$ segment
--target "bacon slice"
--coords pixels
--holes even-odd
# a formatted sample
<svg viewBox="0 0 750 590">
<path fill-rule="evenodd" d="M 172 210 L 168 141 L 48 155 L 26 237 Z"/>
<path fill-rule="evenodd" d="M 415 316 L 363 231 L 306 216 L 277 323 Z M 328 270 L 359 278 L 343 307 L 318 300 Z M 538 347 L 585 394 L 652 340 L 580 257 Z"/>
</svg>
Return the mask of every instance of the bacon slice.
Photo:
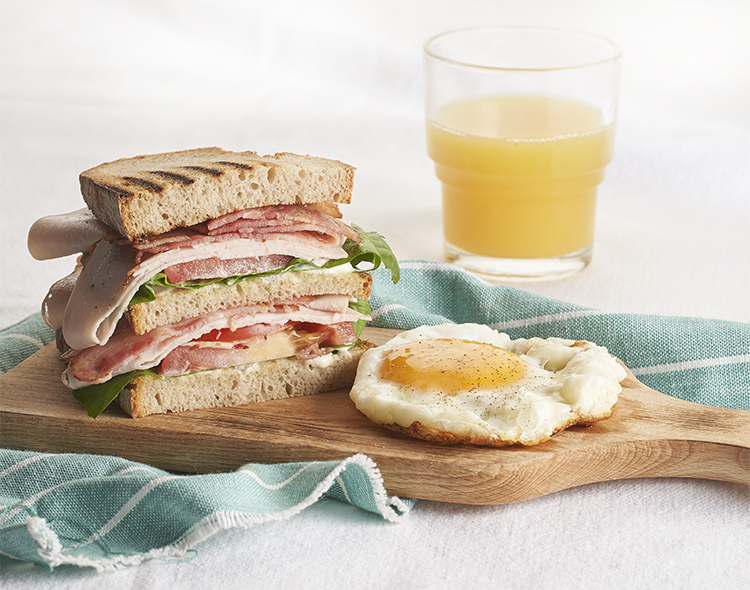
<svg viewBox="0 0 750 590">
<path fill-rule="evenodd" d="M 79 350 L 70 350 L 61 356 L 61 360 L 69 364 L 63 378 L 69 386 L 74 389 L 90 384 L 104 382 L 116 375 L 157 366 L 170 352 L 216 330 L 235 330 L 261 324 L 274 325 L 302 322 L 327 325 L 352 322 L 369 317 L 348 308 L 349 296 L 324 296 L 324 309 L 318 309 L 315 304 L 316 298 L 305 298 L 217 311 L 172 325 L 159 327 L 143 335 L 136 335 L 126 322 L 121 322 L 116 332 L 106 344 Z M 340 301 L 337 311 L 331 310 L 333 297 Z"/>
<path fill-rule="evenodd" d="M 201 370 L 243 365 L 269 360 L 294 356 L 299 359 L 313 359 L 328 353 L 331 346 L 338 345 L 351 344 L 356 341 L 356 336 L 351 322 L 329 325 L 298 323 L 287 327 L 279 326 L 266 326 L 271 330 L 264 334 L 257 334 L 255 330 L 219 331 L 215 340 L 198 339 L 169 353 L 160 363 L 160 374 L 167 377 L 181 375 Z"/>
<path fill-rule="evenodd" d="M 126 238 L 120 238 L 120 242 L 124 244 L 129 244 L 137 250 L 141 251 L 154 253 L 166 251 L 180 244 L 187 245 L 190 241 L 207 235 L 208 231 L 204 223 L 187 228 L 178 228 L 157 236 L 146 238 L 133 242 L 128 241 Z"/>
<path fill-rule="evenodd" d="M 180 375 L 201 370 L 243 365 L 281 358 L 286 358 L 295 355 L 299 347 L 305 347 L 309 339 L 296 338 L 292 332 L 284 330 L 265 336 L 258 336 L 225 346 L 219 345 L 224 343 L 208 343 L 197 341 L 187 345 L 178 347 L 167 355 L 160 363 L 160 374 L 167 377 Z"/>
<path fill-rule="evenodd" d="M 259 235 L 265 233 L 281 233 L 293 231 L 310 231 L 337 237 L 344 236 L 359 242 L 361 239 L 356 231 L 343 221 L 314 208 L 297 205 L 276 205 L 243 210 L 231 213 L 206 223 L 210 235 L 218 235 L 228 233 L 237 232 L 244 236 Z"/>
<path fill-rule="evenodd" d="M 360 242 L 361 238 L 355 230 L 345 222 L 316 209 L 299 205 L 277 205 L 243 210 L 231 213 L 197 226 L 172 230 L 168 233 L 134 242 L 133 246 L 138 250 L 155 254 L 179 247 L 183 248 L 238 237 L 246 239 L 264 239 L 269 235 L 296 233 L 316 234 L 312 239 L 328 242 L 342 242 L 345 237 Z"/>
<path fill-rule="evenodd" d="M 353 323 L 340 323 L 325 326 L 307 327 L 299 323 L 296 328 L 299 330 L 311 329 L 317 331 L 321 336 L 320 341 L 310 345 L 297 353 L 296 358 L 303 360 L 307 360 L 321 356 L 329 352 L 323 348 L 328 347 L 350 344 L 356 342 L 356 333 Z"/>
</svg>

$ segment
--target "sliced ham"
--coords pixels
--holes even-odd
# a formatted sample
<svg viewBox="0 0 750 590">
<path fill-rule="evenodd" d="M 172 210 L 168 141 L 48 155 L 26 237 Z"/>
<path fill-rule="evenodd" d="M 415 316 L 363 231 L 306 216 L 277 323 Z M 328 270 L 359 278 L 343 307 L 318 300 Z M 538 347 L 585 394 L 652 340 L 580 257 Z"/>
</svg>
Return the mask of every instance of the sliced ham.
<svg viewBox="0 0 750 590">
<path fill-rule="evenodd" d="M 82 268 L 79 262 L 71 274 L 58 281 L 51 286 L 42 304 L 42 318 L 49 327 L 56 330 L 62 327 L 63 323 L 63 318 L 71 295 L 79 278 Z"/>
<path fill-rule="evenodd" d="M 99 240 L 92 249 L 73 289 L 63 315 L 62 327 L 66 342 L 73 348 L 84 348 L 105 342 L 110 338 L 129 301 L 140 286 L 128 275 L 133 268 L 133 250 L 128 246 L 105 240 Z"/>
<path fill-rule="evenodd" d="M 113 232 L 111 228 L 97 219 L 86 207 L 66 214 L 47 216 L 36 221 L 30 228 L 27 243 L 28 250 L 35 259 L 43 260 L 59 258 L 88 251 L 91 245 L 107 234 Z"/>
<path fill-rule="evenodd" d="M 143 335 L 135 335 L 127 322 L 120 323 L 116 332 L 105 345 L 89 347 L 82 350 L 71 350 L 62 355 L 61 360 L 69 364 L 63 378 L 69 386 L 74 389 L 90 384 L 104 382 L 116 375 L 157 366 L 171 351 L 216 330 L 236 330 L 259 324 L 284 324 L 288 322 L 299 322 L 328 325 L 354 322 L 369 317 L 348 308 L 348 296 L 338 296 L 340 303 L 337 311 L 315 309 L 307 298 L 217 311 L 172 325 L 159 327 Z M 329 300 L 325 307 L 330 307 L 330 296 L 324 296 Z"/>
</svg>

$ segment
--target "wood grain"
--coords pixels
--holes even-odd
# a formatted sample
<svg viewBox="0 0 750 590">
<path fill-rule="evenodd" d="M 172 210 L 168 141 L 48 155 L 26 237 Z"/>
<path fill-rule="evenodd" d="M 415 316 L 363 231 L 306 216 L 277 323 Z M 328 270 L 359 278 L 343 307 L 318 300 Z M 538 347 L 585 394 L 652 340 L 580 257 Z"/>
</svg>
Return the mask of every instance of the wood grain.
<svg viewBox="0 0 750 590">
<path fill-rule="evenodd" d="M 365 453 L 377 463 L 388 491 L 399 496 L 469 504 L 502 504 L 524 500 L 587 483 L 627 478 L 670 477 L 700 478 L 750 484 L 750 411 L 722 409 L 681 401 L 646 388 L 629 373 L 611 418 L 586 427 L 575 427 L 559 433 L 546 443 L 532 447 L 487 448 L 463 446 L 442 446 L 414 439 L 379 428 L 358 412 L 345 391 L 232 408 L 221 408 L 133 419 L 114 406 L 93 421 L 60 382 L 61 367 L 54 345 L 49 345 L 0 378 L 0 444 L 4 448 L 115 455 L 169 470 L 199 473 L 228 471 L 250 462 L 280 462 L 342 459 L 356 453 Z M 378 344 L 393 336 L 393 331 L 368 329 L 366 335 Z"/>
</svg>

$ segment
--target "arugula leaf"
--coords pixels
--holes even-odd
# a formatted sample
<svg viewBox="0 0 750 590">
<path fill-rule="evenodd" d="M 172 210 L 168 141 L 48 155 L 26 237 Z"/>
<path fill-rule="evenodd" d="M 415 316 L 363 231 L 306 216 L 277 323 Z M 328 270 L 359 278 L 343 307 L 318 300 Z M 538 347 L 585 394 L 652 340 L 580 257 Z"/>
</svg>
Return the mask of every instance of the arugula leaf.
<svg viewBox="0 0 750 590">
<path fill-rule="evenodd" d="M 103 383 L 90 385 L 79 389 L 73 390 L 73 395 L 82 405 L 90 417 L 95 418 L 114 401 L 122 390 L 136 377 L 146 375 L 159 376 L 158 372 L 153 369 L 146 369 L 125 373 L 114 377 Z"/>
<path fill-rule="evenodd" d="M 353 310 L 361 313 L 364 315 L 368 315 L 372 312 L 368 300 L 357 298 L 357 300 L 349 303 L 348 307 Z M 352 322 L 355 330 L 355 335 L 358 340 L 366 325 L 366 320 L 363 319 Z"/>
<path fill-rule="evenodd" d="M 128 305 L 132 305 L 154 301 L 156 297 L 153 287 L 158 283 L 158 277 L 164 273 L 160 273 L 146 283 L 140 286 L 138 290 L 131 299 Z"/>
<path fill-rule="evenodd" d="M 362 262 L 368 262 L 372 264 L 374 269 L 378 268 L 381 264 L 390 270 L 393 283 L 398 283 L 400 276 L 400 271 L 397 259 L 384 237 L 376 232 L 366 232 L 355 224 L 351 225 L 357 232 L 362 240 L 360 243 L 347 239 L 343 247 L 351 257 L 349 261 L 355 268 Z"/>
</svg>

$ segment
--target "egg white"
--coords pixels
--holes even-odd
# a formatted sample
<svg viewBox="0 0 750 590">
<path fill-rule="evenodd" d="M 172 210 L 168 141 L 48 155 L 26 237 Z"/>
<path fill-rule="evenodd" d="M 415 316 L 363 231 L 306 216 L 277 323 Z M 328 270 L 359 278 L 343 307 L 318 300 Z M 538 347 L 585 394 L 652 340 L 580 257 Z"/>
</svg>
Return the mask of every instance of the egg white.
<svg viewBox="0 0 750 590">
<path fill-rule="evenodd" d="M 609 417 L 621 390 L 620 382 L 625 378 L 625 370 L 604 348 L 592 343 L 555 338 L 510 339 L 508 335 L 479 324 L 444 324 L 437 326 L 425 326 L 402 333 L 383 345 L 369 350 L 362 356 L 350 395 L 357 408 L 372 421 L 391 429 L 436 442 L 502 446 L 513 444 L 534 445 L 549 439 L 555 432 L 574 424 L 591 422 Z M 524 376 L 510 384 L 450 393 L 434 388 L 420 389 L 383 379 L 379 376 L 384 357 L 395 347 L 415 341 L 446 338 L 467 340 L 490 344 L 517 355 L 525 367 Z"/>
</svg>

